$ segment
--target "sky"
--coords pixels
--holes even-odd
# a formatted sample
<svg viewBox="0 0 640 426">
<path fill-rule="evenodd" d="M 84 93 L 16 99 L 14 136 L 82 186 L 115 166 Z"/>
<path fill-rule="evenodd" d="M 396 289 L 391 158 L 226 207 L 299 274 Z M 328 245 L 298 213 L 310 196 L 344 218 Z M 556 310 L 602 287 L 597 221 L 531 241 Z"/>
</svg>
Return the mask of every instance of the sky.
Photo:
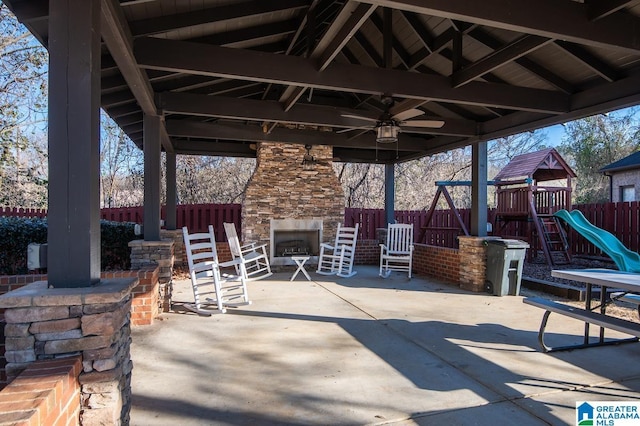
<svg viewBox="0 0 640 426">
<path fill-rule="evenodd" d="M 548 144 L 554 147 L 558 145 L 562 142 L 562 139 L 565 135 L 565 131 L 563 125 L 555 125 L 542 129 L 547 133 L 548 139 Z"/>
<path fill-rule="evenodd" d="M 562 139 L 566 136 L 565 126 L 558 124 L 559 125 L 550 126 L 545 128 L 539 129 L 547 134 L 547 142 L 549 146 L 554 147 L 562 143 Z M 625 115 L 631 112 L 634 112 L 634 121 L 640 122 L 640 110 L 637 106 L 635 107 L 625 108 L 610 112 L 614 116 L 621 115 Z"/>
</svg>

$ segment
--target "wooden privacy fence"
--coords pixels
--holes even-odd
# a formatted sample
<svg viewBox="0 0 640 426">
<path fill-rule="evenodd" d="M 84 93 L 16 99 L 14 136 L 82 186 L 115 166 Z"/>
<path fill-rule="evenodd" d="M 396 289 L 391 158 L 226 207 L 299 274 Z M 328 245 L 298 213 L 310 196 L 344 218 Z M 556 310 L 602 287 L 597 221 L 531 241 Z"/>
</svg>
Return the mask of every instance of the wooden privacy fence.
<svg viewBox="0 0 640 426">
<path fill-rule="evenodd" d="M 580 210 L 591 223 L 612 233 L 628 248 L 636 252 L 640 251 L 640 202 L 588 204 L 574 205 L 573 208 Z M 426 223 L 426 211 L 403 211 L 395 211 L 395 218 L 398 223 L 414 223 L 414 240 L 432 245 L 455 248 L 457 244 L 457 237 L 462 233 L 457 224 L 457 220 L 451 210 L 436 210 L 428 227 Z M 177 206 L 177 227 L 187 226 L 191 232 L 206 232 L 208 224 L 214 225 L 217 241 L 226 241 L 222 223 L 229 222 L 235 223 L 237 228 L 241 228 L 241 204 L 195 204 Z M 363 209 L 345 208 L 345 225 L 352 226 L 356 223 L 360 223 L 360 239 L 377 239 L 376 230 L 386 227 L 383 209 Z M 110 208 L 101 210 L 102 219 L 121 222 L 143 223 L 143 207 Z M 570 228 L 569 237 L 572 254 L 600 256 L 601 252 L 585 239 Z M 0 208 L 0 216 L 21 217 L 46 217 L 47 210 L 42 209 Z M 506 235 L 520 235 L 522 230 L 517 229 L 527 224 L 520 222 L 512 222 L 502 232 Z M 470 227 L 470 209 L 460 209 L 459 213 L 466 226 Z M 496 211 L 491 208 L 488 212 L 488 221 L 492 223 Z M 164 206 L 161 217 L 166 217 Z"/>
<path fill-rule="evenodd" d="M 580 210 L 589 221 L 596 226 L 606 230 L 614 235 L 629 249 L 636 252 L 640 252 L 640 201 L 630 202 L 574 205 L 574 209 Z M 574 254 L 594 255 L 599 256 L 600 252 L 590 243 L 574 231 L 571 231 L 569 235 L 572 248 Z"/>
<path fill-rule="evenodd" d="M 47 210 L 45 209 L 19 208 L 0 207 L 0 217 L 15 217 L 38 218 L 45 218 L 47 215 Z"/>
<path fill-rule="evenodd" d="M 217 241 L 227 241 L 222 224 L 229 221 L 240 227 L 241 223 L 241 204 L 194 204 L 192 205 L 178 205 L 176 220 L 178 229 L 187 226 L 190 232 L 207 232 L 208 224 L 213 224 Z M 134 206 L 132 207 L 110 208 L 101 209 L 101 219 L 110 221 L 123 222 L 143 223 L 143 206 Z M 14 217 L 45 218 L 47 214 L 47 209 L 4 208 L 0 206 L 0 217 Z M 164 205 L 161 210 L 161 217 L 166 218 Z"/>
<path fill-rule="evenodd" d="M 179 229 L 186 225 L 191 233 L 198 232 L 207 232 L 209 223 L 213 225 L 217 241 L 226 241 L 226 237 L 224 233 L 223 223 L 228 222 L 235 223 L 239 228 L 241 223 L 241 204 L 191 204 L 189 205 L 178 205 L 176 210 L 176 227 Z M 137 207 L 107 208 L 101 210 L 101 218 L 110 221 L 143 223 L 143 206 L 135 206 Z M 166 207 L 162 205 L 161 212 L 161 217 L 166 218 Z"/>
</svg>

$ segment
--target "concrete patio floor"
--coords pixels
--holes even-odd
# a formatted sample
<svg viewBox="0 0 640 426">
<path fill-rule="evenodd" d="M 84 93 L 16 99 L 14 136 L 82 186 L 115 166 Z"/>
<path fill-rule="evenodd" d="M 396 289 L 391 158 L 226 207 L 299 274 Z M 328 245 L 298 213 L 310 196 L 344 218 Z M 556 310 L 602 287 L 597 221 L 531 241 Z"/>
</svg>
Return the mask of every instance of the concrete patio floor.
<svg viewBox="0 0 640 426">
<path fill-rule="evenodd" d="M 182 303 L 193 300 L 189 281 L 174 282 L 174 312 L 164 314 L 154 325 L 132 330 L 133 380 L 132 425 L 267 425 L 355 425 L 364 424 L 427 425 L 516 424 L 520 425 L 575 424 L 575 401 L 640 400 L 640 344 L 636 343 L 547 354 L 541 352 L 536 338 L 543 311 L 522 303 L 522 296 L 498 297 L 467 292 L 433 280 L 394 273 L 387 280 L 378 278 L 376 267 L 356 266 L 357 276 L 347 279 L 311 274 L 312 282 L 299 275 L 295 282 L 288 282 L 292 272 L 276 273 L 267 280 L 250 283 L 249 293 L 254 304 L 205 318 L 184 310 Z M 578 343 L 582 340 L 583 323 L 552 314 L 548 327 L 550 344 Z"/>
</svg>

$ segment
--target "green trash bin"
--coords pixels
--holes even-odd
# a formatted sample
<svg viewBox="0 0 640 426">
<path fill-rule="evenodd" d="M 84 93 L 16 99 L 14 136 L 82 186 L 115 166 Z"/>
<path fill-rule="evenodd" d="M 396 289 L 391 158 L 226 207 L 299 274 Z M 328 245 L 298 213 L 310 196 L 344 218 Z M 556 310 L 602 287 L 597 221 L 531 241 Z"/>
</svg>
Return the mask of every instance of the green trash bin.
<svg viewBox="0 0 640 426">
<path fill-rule="evenodd" d="M 513 295 L 519 295 L 520 289 L 524 258 L 529 244 L 523 241 L 510 239 L 493 239 L 486 241 L 487 249 L 486 276 L 486 288 L 488 292 L 498 296 Z"/>
</svg>

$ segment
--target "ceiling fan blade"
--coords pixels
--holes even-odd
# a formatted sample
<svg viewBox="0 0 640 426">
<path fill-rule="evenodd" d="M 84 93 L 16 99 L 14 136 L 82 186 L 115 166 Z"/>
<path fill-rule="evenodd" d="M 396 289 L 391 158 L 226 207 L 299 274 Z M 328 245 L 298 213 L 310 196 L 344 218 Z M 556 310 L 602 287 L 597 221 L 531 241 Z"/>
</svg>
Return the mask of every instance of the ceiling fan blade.
<svg viewBox="0 0 640 426">
<path fill-rule="evenodd" d="M 338 134 L 344 133 L 356 130 L 365 130 L 365 131 L 374 129 L 376 127 L 372 126 L 363 126 L 359 127 L 353 127 L 336 130 L 335 133 Z"/>
<path fill-rule="evenodd" d="M 445 121 L 441 120 L 410 120 L 412 121 L 407 121 L 400 123 L 403 126 L 415 127 L 432 128 L 439 128 L 444 127 Z"/>
<path fill-rule="evenodd" d="M 392 116 L 393 119 L 397 121 L 402 121 L 406 120 L 425 114 L 425 112 L 421 110 L 417 109 L 410 109 L 408 110 L 402 111 Z"/>
<path fill-rule="evenodd" d="M 376 123 L 379 120 L 368 117 L 352 114 L 341 114 L 342 117 L 355 119 L 372 122 Z"/>
</svg>

